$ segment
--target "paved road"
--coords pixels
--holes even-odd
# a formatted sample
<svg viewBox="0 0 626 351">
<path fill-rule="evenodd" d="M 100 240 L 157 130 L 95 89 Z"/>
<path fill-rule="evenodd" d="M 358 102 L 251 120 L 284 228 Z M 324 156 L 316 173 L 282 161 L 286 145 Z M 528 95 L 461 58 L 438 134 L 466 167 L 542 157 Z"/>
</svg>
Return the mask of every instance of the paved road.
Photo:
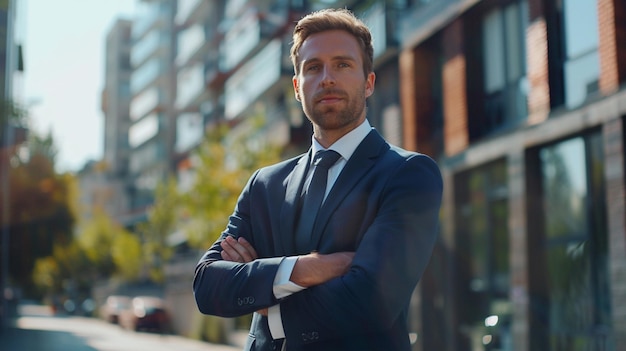
<svg viewBox="0 0 626 351">
<path fill-rule="evenodd" d="M 227 345 L 213 344 L 192 340 L 178 336 L 147 333 L 141 333 L 125 330 L 98 319 L 81 317 L 54 316 L 39 307 L 32 307 L 16 319 L 12 320 L 9 327 L 0 332 L 0 351 L 122 351 L 230 351 L 238 351 L 242 348 Z"/>
</svg>

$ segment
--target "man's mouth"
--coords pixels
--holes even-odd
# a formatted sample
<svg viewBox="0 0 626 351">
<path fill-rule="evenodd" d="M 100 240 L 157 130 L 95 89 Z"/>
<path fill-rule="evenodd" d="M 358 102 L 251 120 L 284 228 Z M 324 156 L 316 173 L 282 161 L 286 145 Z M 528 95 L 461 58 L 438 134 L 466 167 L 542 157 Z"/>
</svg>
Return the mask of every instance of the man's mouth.
<svg viewBox="0 0 626 351">
<path fill-rule="evenodd" d="M 342 98 L 338 96 L 324 96 L 317 102 L 325 104 L 328 103 L 334 103 L 340 101 Z"/>
<path fill-rule="evenodd" d="M 315 100 L 317 103 L 328 104 L 335 103 L 340 101 L 344 99 L 345 96 L 346 95 L 338 91 L 331 91 L 325 90 L 327 91 L 320 92 L 316 98 Z"/>
</svg>

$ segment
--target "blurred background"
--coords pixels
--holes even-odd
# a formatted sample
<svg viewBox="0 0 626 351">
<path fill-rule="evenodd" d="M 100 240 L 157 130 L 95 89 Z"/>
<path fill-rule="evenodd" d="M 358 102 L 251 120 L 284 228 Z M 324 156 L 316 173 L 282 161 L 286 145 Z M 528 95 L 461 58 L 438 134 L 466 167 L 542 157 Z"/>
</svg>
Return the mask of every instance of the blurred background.
<svg viewBox="0 0 626 351">
<path fill-rule="evenodd" d="M 135 296 L 152 311 L 167 311 L 154 319 L 166 332 L 208 342 L 229 343 L 233 334 L 247 329 L 250 316 L 234 319 L 201 316 L 196 309 L 191 287 L 195 263 L 225 226 L 241 189 L 255 169 L 307 150 L 312 130 L 293 95 L 289 51 L 294 23 L 306 13 L 328 7 L 349 7 L 372 28 L 375 47 L 376 92 L 368 101 L 368 119 L 391 143 L 432 156 L 442 168 L 445 186 L 440 235 L 428 268 L 414 293 L 409 321 L 414 350 L 626 350 L 626 231 L 624 142 L 626 137 L 626 3 L 622 0 L 23 0 L 1 0 L 0 5 L 0 250 L 1 317 L 3 326 L 16 315 L 20 300 L 38 301 L 58 313 L 94 317 L 136 328 L 140 320 L 125 315 Z"/>
</svg>

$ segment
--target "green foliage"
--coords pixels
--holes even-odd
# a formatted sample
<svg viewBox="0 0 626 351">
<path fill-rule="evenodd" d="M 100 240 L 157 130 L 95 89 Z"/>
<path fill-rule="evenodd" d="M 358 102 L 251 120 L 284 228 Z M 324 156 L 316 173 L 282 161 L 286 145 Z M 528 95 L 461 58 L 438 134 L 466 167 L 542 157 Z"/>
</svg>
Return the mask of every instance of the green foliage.
<svg viewBox="0 0 626 351">
<path fill-rule="evenodd" d="M 225 126 L 217 128 L 210 132 L 192 157 L 195 174 L 195 179 L 190 189 L 181 196 L 181 206 L 184 216 L 181 226 L 185 232 L 192 247 L 207 248 L 219 235 L 225 228 L 241 191 L 252 173 L 259 168 L 279 161 L 281 148 L 263 138 L 260 131 L 263 126 L 263 119 L 252 119 L 246 127 L 233 130 Z"/>
<path fill-rule="evenodd" d="M 118 235 L 114 237 L 111 250 L 112 258 L 116 273 L 123 281 L 133 281 L 137 280 L 140 274 L 142 259 L 142 249 L 141 244 L 137 236 L 124 230 L 118 233 Z"/>
<path fill-rule="evenodd" d="M 45 295 L 57 295 L 66 293 L 64 283 L 68 283 L 79 292 L 88 293 L 94 280 L 116 276 L 125 281 L 133 281 L 138 279 L 142 261 L 141 245 L 137 237 L 112 221 L 106 214 L 96 210 L 93 218 L 83 225 L 83 229 L 78 237 L 65 244 L 54 245 L 52 255 L 37 259 L 33 271 L 33 280 L 37 288 Z"/>
<path fill-rule="evenodd" d="M 160 284 L 164 280 L 163 265 L 172 255 L 172 249 L 167 243 L 168 236 L 175 230 L 175 226 L 178 218 L 177 213 L 179 209 L 179 198 L 176 187 L 176 183 L 174 179 L 169 179 L 167 182 L 159 184 L 155 191 L 155 200 L 153 205 L 148 211 L 148 221 L 138 225 L 138 232 L 142 235 L 144 252 L 143 256 L 145 260 L 151 280 Z"/>
<path fill-rule="evenodd" d="M 197 320 L 194 320 L 194 327 L 190 336 L 193 339 L 207 341 L 212 343 L 225 344 L 229 343 L 228 336 L 228 330 L 231 330 L 227 324 L 232 323 L 228 319 L 220 317 L 208 315 L 197 315 Z"/>
<path fill-rule="evenodd" d="M 52 255 L 37 259 L 35 262 L 33 273 L 33 281 L 37 288 L 45 295 L 63 294 L 65 287 L 65 283 L 70 282 L 79 291 L 89 291 L 95 269 L 91 264 L 83 251 L 75 241 L 65 245 L 54 245 L 53 251 Z"/>
<path fill-rule="evenodd" d="M 9 278 L 12 283 L 21 287 L 26 295 L 34 292 L 32 274 L 36 259 L 52 255 L 54 245 L 66 245 L 71 241 L 75 217 L 75 212 L 71 202 L 72 191 L 75 186 L 73 177 L 68 174 L 58 174 L 54 168 L 54 144 L 51 136 L 43 138 L 31 133 L 29 140 L 17 154 L 5 154 L 6 158 L 2 158 L 3 166 L 10 164 L 8 171 L 8 179 L 2 179 L 2 182 L 8 182 L 8 204 L 0 200 L 0 213 L 9 213 L 7 217 L 0 218 L 0 226 L 8 226 L 9 236 Z M 3 208 L 8 205 L 8 209 Z"/>
<path fill-rule="evenodd" d="M 34 283 L 41 291 L 53 293 L 56 292 L 60 292 L 62 287 L 61 282 L 61 273 L 59 265 L 56 259 L 50 256 L 38 259 L 34 264 L 33 279 Z"/>
<path fill-rule="evenodd" d="M 137 262 L 141 255 L 136 253 L 140 250 L 140 244 L 138 239 L 132 234 L 116 223 L 107 215 L 100 211 L 95 211 L 92 219 L 83 226 L 83 230 L 77 238 L 78 243 L 93 267 L 98 278 L 108 278 L 118 273 L 129 280 L 137 279 L 139 274 L 139 268 Z"/>
</svg>

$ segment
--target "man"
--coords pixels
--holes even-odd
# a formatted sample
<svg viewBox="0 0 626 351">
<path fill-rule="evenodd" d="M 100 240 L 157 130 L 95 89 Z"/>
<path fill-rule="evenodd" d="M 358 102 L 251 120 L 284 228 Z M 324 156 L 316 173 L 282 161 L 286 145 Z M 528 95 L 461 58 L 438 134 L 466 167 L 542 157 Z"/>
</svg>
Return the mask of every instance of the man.
<svg viewBox="0 0 626 351">
<path fill-rule="evenodd" d="M 410 297 L 429 260 L 437 233 L 442 184 L 439 169 L 429 157 L 390 146 L 369 124 L 366 118 L 366 99 L 374 92 L 373 49 L 369 29 L 348 10 L 320 10 L 299 20 L 294 30 L 291 54 L 295 72 L 293 83 L 295 95 L 313 126 L 312 146 L 308 153 L 257 171 L 243 190 L 226 229 L 197 264 L 193 287 L 200 312 L 217 316 L 233 317 L 255 312 L 245 350 L 410 350 L 407 321 Z M 325 175 L 317 150 L 333 150 L 338 154 Z M 327 186 L 323 191 L 312 190 L 318 168 Z M 326 198 L 319 209 L 308 210 L 308 202 L 317 195 Z"/>
</svg>

